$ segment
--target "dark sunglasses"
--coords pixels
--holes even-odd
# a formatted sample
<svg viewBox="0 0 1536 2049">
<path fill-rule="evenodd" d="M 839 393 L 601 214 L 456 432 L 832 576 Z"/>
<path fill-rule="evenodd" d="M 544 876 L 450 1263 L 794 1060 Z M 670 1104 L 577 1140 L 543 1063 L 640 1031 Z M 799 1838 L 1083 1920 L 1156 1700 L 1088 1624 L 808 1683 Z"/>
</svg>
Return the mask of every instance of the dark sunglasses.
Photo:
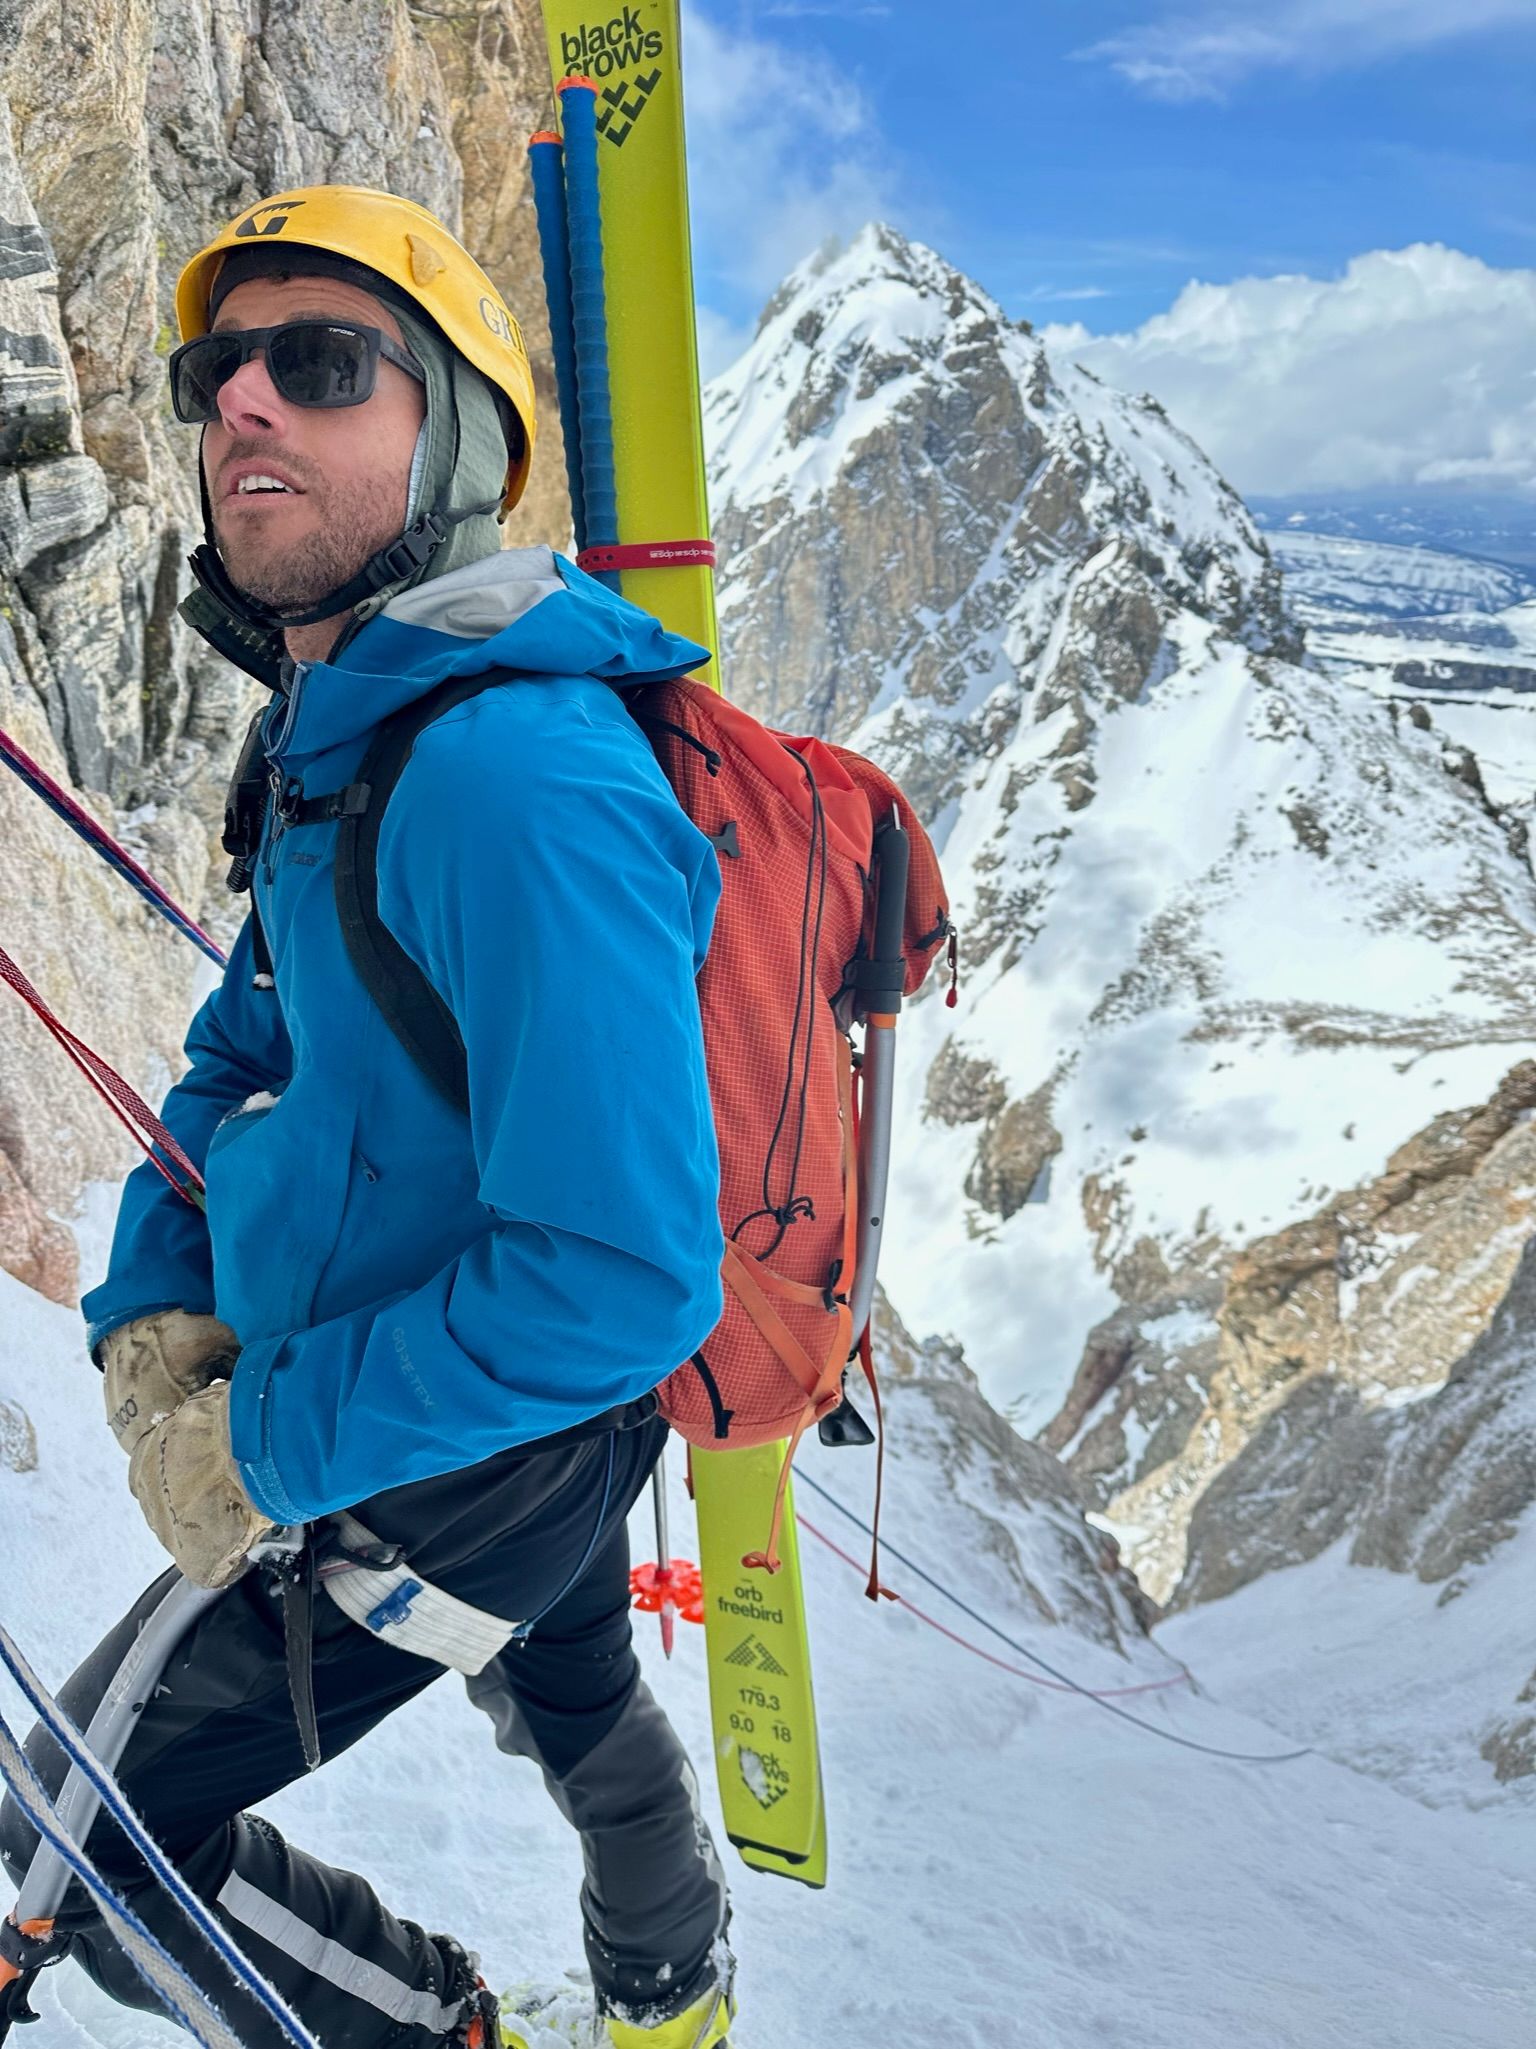
<svg viewBox="0 0 1536 2049">
<path fill-rule="evenodd" d="M 301 319 L 276 326 L 209 333 L 184 344 L 171 353 L 168 366 L 176 418 L 187 424 L 204 424 L 218 417 L 218 390 L 253 355 L 263 354 L 272 384 L 286 401 L 301 408 L 341 408 L 363 404 L 374 392 L 380 357 L 425 383 L 425 372 L 407 352 L 375 328 L 341 321 Z"/>
</svg>

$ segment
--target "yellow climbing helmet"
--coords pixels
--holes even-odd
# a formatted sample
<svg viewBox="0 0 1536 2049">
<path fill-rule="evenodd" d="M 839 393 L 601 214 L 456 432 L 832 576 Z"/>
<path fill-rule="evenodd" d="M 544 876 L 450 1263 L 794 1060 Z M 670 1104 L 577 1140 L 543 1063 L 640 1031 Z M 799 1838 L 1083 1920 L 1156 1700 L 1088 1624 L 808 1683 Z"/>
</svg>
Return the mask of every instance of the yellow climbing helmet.
<svg viewBox="0 0 1536 2049">
<path fill-rule="evenodd" d="M 430 318 L 453 346 L 505 396 L 522 428 L 522 449 L 510 457 L 501 509 L 511 511 L 523 494 L 531 464 L 536 422 L 535 394 L 526 348 L 518 323 L 483 270 L 434 215 L 416 203 L 368 188 L 329 185 L 289 190 L 244 211 L 186 265 L 178 281 L 175 306 L 183 343 L 207 332 L 213 287 L 227 255 L 242 248 L 287 244 L 318 249 L 369 267 L 401 291 Z"/>
</svg>

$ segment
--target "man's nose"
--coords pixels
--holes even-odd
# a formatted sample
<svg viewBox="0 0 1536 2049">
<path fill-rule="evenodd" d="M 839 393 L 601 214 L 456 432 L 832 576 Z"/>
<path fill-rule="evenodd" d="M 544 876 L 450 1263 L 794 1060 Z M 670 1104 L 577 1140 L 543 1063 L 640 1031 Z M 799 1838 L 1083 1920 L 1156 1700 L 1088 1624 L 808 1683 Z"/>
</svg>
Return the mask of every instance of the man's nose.
<svg viewBox="0 0 1536 2049">
<path fill-rule="evenodd" d="M 262 353 L 248 360 L 220 386 L 217 397 L 221 420 L 232 434 L 260 431 L 284 431 L 287 423 L 285 404 L 272 382 Z"/>
</svg>

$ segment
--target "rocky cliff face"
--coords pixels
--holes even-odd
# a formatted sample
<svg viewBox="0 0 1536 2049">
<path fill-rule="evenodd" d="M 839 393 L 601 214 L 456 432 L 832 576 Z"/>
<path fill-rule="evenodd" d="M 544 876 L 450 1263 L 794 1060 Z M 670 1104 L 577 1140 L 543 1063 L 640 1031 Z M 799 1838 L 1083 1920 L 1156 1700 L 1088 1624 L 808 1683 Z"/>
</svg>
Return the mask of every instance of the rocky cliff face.
<svg viewBox="0 0 1536 2049">
<path fill-rule="evenodd" d="M 247 714 L 247 685 L 183 629 L 174 613 L 198 530 L 194 436 L 172 420 L 163 388 L 175 279 L 183 261 L 241 206 L 284 186 L 329 180 L 387 187 L 427 204 L 461 232 L 525 320 L 546 410 L 534 487 L 508 538 L 562 538 L 568 526 L 523 141 L 544 116 L 547 72 L 536 0 L 490 0 L 464 11 L 413 8 L 394 0 L 4 0 L 0 7 L 0 722 L 113 826 L 135 833 L 173 895 L 220 913 L 209 857 L 226 774 Z M 0 837 L 7 869 L 4 943 L 69 1023 L 137 1081 L 153 1086 L 173 1060 L 197 962 L 116 885 L 96 887 L 87 855 L 18 788 L 0 786 Z M 83 1180 L 121 1171 L 130 1158 L 120 1134 L 9 996 L 0 1023 L 0 1263 L 67 1296 L 68 1254 L 43 1213 L 69 1207 Z"/>
<path fill-rule="evenodd" d="M 1156 1279 L 1091 1334 L 1072 1393 L 1041 1439 L 1064 1456 L 1088 1496 L 1119 1526 L 1128 1526 L 1140 1575 L 1158 1598 L 1185 1604 L 1222 1596 L 1267 1571 L 1305 1561 L 1368 1524 L 1354 1551 L 1359 1559 L 1442 1579 L 1494 1541 L 1486 1501 L 1509 1494 L 1489 1439 L 1473 1444 L 1466 1389 L 1531 1377 L 1524 1354 L 1512 1355 L 1507 1337 L 1529 1286 L 1526 1249 L 1536 1228 L 1536 1063 L 1515 1067 L 1487 1104 L 1444 1114 L 1398 1149 L 1382 1175 L 1286 1230 Z M 1432 1512 L 1442 1518 L 1437 1545 L 1420 1545 L 1408 1523 Z M 1454 1485 L 1429 1482 L 1455 1459 Z M 1502 1330 L 1497 1366 L 1487 1364 L 1488 1347 Z M 1398 1477 L 1386 1487 L 1389 1452 Z"/>
<path fill-rule="evenodd" d="M 881 1288 L 876 1297 L 874 1338 L 888 1433 L 887 1499 L 895 1522 L 909 1530 L 921 1527 L 935 1556 L 964 1556 L 968 1571 L 997 1582 L 1001 1599 L 1051 1626 L 1064 1626 L 1122 1654 L 1150 1627 L 1156 1609 L 1125 1564 L 1115 1537 L 1086 1523 L 1080 1492 L 1055 1456 L 1018 1433 L 990 1404 L 958 1346 L 939 1338 L 915 1342 Z M 935 1524 L 935 1501 L 956 1521 L 952 1546 Z M 825 1463 L 829 1479 L 841 1479 L 842 1455 Z M 871 1415 L 869 1399 L 855 1388 L 856 1402 Z"/>
<path fill-rule="evenodd" d="M 845 252 L 825 251 L 789 278 L 763 314 L 753 348 L 707 392 L 715 522 L 726 570 L 721 590 L 732 694 L 781 726 L 874 738 L 927 816 L 944 824 L 979 762 L 995 758 L 1017 725 L 1022 692 L 1053 729 L 1048 771 L 1072 811 L 1090 801 L 1099 722 L 1177 664 L 1177 622 L 1190 609 L 1253 649 L 1294 653 L 1298 644 L 1279 603 L 1279 577 L 1238 500 L 1152 402 L 1126 403 L 1080 371 L 1061 378 L 1030 333 L 937 255 L 885 228 L 871 227 Z M 971 961 L 1019 934 L 1000 893 L 967 948 Z"/>
<path fill-rule="evenodd" d="M 900 777 L 939 835 L 963 938 L 959 1010 L 920 999 L 904 1024 L 905 1099 L 887 1241 L 896 1303 L 914 1328 L 956 1333 L 990 1397 L 1065 1459 L 1158 1599 L 1198 1598 L 1317 1549 L 1348 1528 L 1384 1469 L 1387 1424 L 1448 1414 L 1439 1389 L 1499 1315 L 1532 1224 L 1536 1025 L 1536 905 L 1522 819 L 1490 799 L 1474 757 L 1418 706 L 1400 712 L 1302 660 L 1274 564 L 1241 504 L 1156 406 L 1113 393 L 1039 343 L 934 253 L 877 228 L 795 272 L 766 311 L 755 344 L 709 393 L 729 683 L 762 714 L 869 748 Z"/>
</svg>

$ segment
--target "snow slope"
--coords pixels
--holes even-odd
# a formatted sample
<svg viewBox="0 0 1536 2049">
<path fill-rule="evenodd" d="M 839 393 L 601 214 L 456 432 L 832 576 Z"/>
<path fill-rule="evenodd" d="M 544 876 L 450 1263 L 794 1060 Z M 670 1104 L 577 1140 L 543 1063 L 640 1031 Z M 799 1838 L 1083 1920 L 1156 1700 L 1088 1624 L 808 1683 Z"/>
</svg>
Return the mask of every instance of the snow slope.
<svg viewBox="0 0 1536 2049">
<path fill-rule="evenodd" d="M 861 1576 L 811 1538 L 805 1550 L 831 1806 L 832 1884 L 819 1895 L 737 1868 L 735 1940 L 742 1967 L 741 2049 L 1313 2049 L 1536 2049 L 1536 1853 L 1507 1793 L 1494 1813 L 1428 1807 L 1323 1757 L 1261 1767 L 1224 1762 L 1165 1743 L 1081 1700 L 1042 1691 L 984 1663 L 895 1607 L 865 1602 Z M 455 1682 L 441 1684 L 355 1750 L 267 1808 L 299 1841 L 374 1878 L 399 1909 L 477 1944 L 496 1983 L 536 1978 L 555 1987 L 580 1958 L 577 1854 L 531 1766 L 499 1756 Z M 57 1683 L 160 1562 L 127 1494 L 74 1318 L 0 1276 L 0 1401 L 24 1404 L 37 1428 L 37 1468 L 0 1471 L 5 1619 L 47 1678 Z M 986 1527 L 914 1450 L 895 1389 L 897 1460 L 888 1534 L 1026 1646 L 1094 1685 L 1121 1686 L 1168 1676 L 1168 1659 L 1149 1646 L 1128 1657 L 1043 1620 L 981 1540 Z M 1273 1657 L 1270 1687 L 1232 1680 L 1264 1633 L 1249 1609 L 1228 1639 L 1220 1602 L 1178 1628 L 1250 1714 L 1178 1688 L 1122 1703 L 1166 1734 L 1258 1753 L 1288 1750 L 1307 1710 Z M 115 2009 L 68 1966 L 43 1982 L 37 2049 L 154 2049 L 180 2039 L 169 2027 Z M 709 1743 L 699 1633 L 684 1629 L 674 1665 L 663 1665 L 648 1619 L 640 1627 L 648 1675 L 702 1763 Z M 1320 1734 L 1365 1756 L 1381 1716 L 1365 1669 Z M 867 1493 L 869 1469 L 812 1448 L 812 1471 L 848 1501 Z M 973 1639 L 981 1633 L 891 1564 L 890 1582 Z M 1409 1719 L 1388 1708 L 1394 1770 L 1413 1770 Z M 1478 1654 L 1472 1625 L 1452 1644 L 1424 1643 L 1423 1662 Z M 691 1527 L 675 1460 L 671 1501 L 680 1551 Z M 801 1508 L 849 1550 L 851 1542 L 806 1489 Z M 645 1515 L 637 1517 L 637 1556 L 650 1555 Z M 580 1992 L 568 1985 L 564 2013 L 581 2013 Z M 1266 1692 L 1285 1712 L 1262 1722 Z"/>
<path fill-rule="evenodd" d="M 1241 1712 L 1267 1711 L 1326 1756 L 1388 1782 L 1431 1807 L 1479 1810 L 1526 1834 L 1536 1822 L 1536 1777 L 1500 1787 L 1479 1749 L 1495 1727 L 1489 1701 L 1514 1702 L 1536 1668 L 1536 1622 L 1529 1593 L 1536 1560 L 1536 1529 L 1526 1529 L 1463 1579 L 1429 1586 L 1414 1575 L 1350 1564 L 1347 1539 L 1310 1563 L 1271 1573 L 1220 1601 L 1189 1609 L 1161 1625 L 1158 1641 L 1196 1668 L 1212 1694 Z"/>
<path fill-rule="evenodd" d="M 925 1123 L 915 1085 L 907 1093 L 890 1226 L 898 1306 L 915 1329 L 954 1329 L 993 1395 L 1031 1427 L 1045 1423 L 1071 1379 L 1084 1334 L 1117 1300 L 1104 1266 L 1145 1234 L 1170 1250 L 1212 1231 L 1234 1244 L 1276 1228 L 1376 1170 L 1403 1137 L 1442 1106 L 1483 1098 L 1536 1036 L 1530 969 L 1536 914 L 1529 885 L 1484 816 L 1447 782 L 1434 734 L 1396 733 L 1365 694 L 1294 667 L 1260 671 L 1236 647 L 1191 627 L 1178 668 L 1149 696 L 1117 709 L 1098 735 L 1096 801 L 1074 814 L 1046 769 L 1060 720 L 1027 723 L 977 774 L 944 850 L 962 935 L 986 915 L 1001 865 L 1032 925 L 1032 943 L 1016 962 L 1005 954 L 964 975 L 959 1013 L 920 1004 L 905 1024 L 907 1075 L 921 1078 L 954 1031 L 968 1058 L 991 1063 L 1015 1101 L 1045 1087 L 1061 1148 L 1032 1199 L 1003 1219 L 960 1202 L 978 1142 L 974 1126 Z M 1111 1191 L 1103 1243 L 1084 1217 L 1089 1184 Z"/>
</svg>

